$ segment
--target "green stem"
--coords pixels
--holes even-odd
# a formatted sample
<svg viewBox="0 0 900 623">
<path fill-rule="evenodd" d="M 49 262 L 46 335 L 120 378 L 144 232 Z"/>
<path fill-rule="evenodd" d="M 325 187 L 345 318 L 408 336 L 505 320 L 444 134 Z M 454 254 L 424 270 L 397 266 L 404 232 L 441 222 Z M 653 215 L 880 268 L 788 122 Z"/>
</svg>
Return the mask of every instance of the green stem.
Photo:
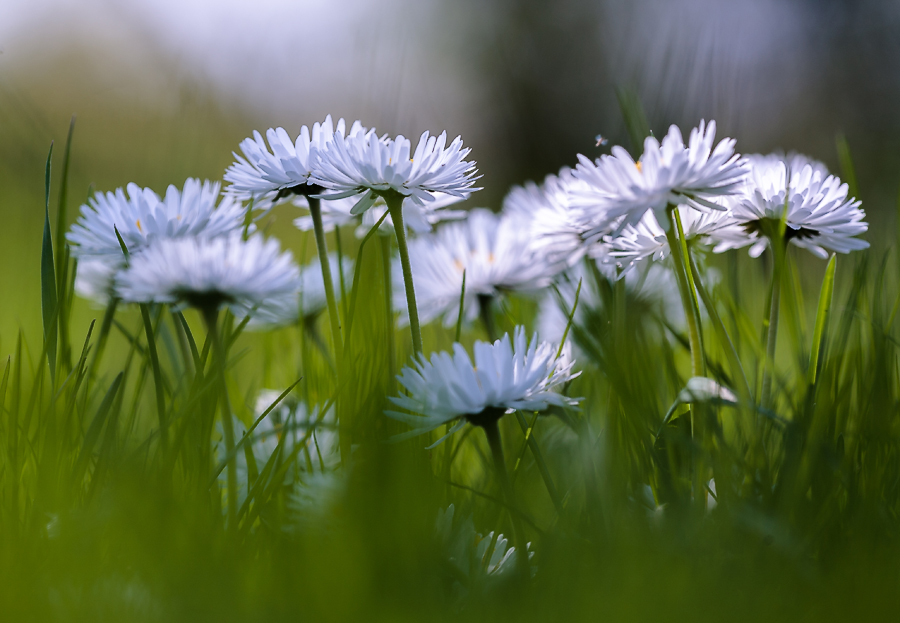
<svg viewBox="0 0 900 623">
<path fill-rule="evenodd" d="M 168 450 L 168 427 L 164 397 L 164 392 L 161 369 L 155 339 L 155 335 L 150 316 L 148 304 L 141 304 L 140 309 L 146 334 L 149 355 L 154 378 L 155 391 L 160 433 L 160 442 L 163 456 L 166 457 Z"/>
<path fill-rule="evenodd" d="M 499 418 L 490 418 L 480 424 L 486 434 L 496 472 L 508 506 L 514 532 L 513 539 L 519 554 L 519 561 L 522 569 L 527 569 L 528 564 L 527 551 L 527 544 L 525 540 L 525 534 L 520 519 L 517 514 L 514 490 L 507 471 L 503 452 L 501 436 L 498 425 Z"/>
<path fill-rule="evenodd" d="M 99 334 L 91 364 L 88 379 L 92 379 L 96 372 L 97 367 L 103 355 L 107 341 L 109 335 L 112 327 L 116 309 L 119 302 L 118 298 L 111 297 L 108 302 L 101 325 Z"/>
<path fill-rule="evenodd" d="M 334 284 L 329 261 L 321 212 L 320 199 L 308 195 L 309 210 L 313 221 L 316 242 L 323 278 L 336 361 L 339 371 L 343 349 L 340 323 L 334 290 Z"/>
<path fill-rule="evenodd" d="M 523 414 L 518 409 L 515 413 L 517 420 L 520 426 L 540 472 L 546 488 L 560 518 L 565 521 L 564 507 L 558 491 L 553 481 L 534 434 L 534 425 L 536 420 L 529 426 Z"/>
<path fill-rule="evenodd" d="M 214 351 L 216 373 L 221 394 L 221 414 L 226 452 L 228 457 L 227 468 L 228 524 L 229 530 L 236 530 L 237 506 L 237 485 L 236 464 L 234 455 L 235 441 L 234 430 L 225 380 L 226 353 L 217 329 L 218 311 L 217 306 L 209 306 L 202 310 L 203 315 Z"/>
<path fill-rule="evenodd" d="M 705 376 L 705 363 L 703 351 L 702 336 L 700 332 L 699 310 L 692 277 L 687 262 L 689 253 L 676 206 L 669 206 L 667 212 L 670 222 L 666 234 L 675 265 L 674 267 L 688 327 L 689 342 L 691 354 L 691 368 L 692 376 Z M 706 510 L 706 497 L 705 472 L 701 455 L 704 444 L 703 419 L 700 405 L 691 405 L 691 422 L 692 436 L 694 440 L 692 456 L 693 489 L 695 502 L 700 513 Z"/>
<path fill-rule="evenodd" d="M 403 196 L 397 193 L 392 193 L 384 195 L 392 220 L 397 239 L 408 307 L 410 328 L 412 335 L 414 354 L 418 355 L 423 352 L 421 333 L 410 261 L 406 234 L 402 211 Z"/>
<path fill-rule="evenodd" d="M 688 280 L 685 258 L 682 245 L 676 233 L 678 220 L 676 207 L 670 206 L 667 211 L 669 217 L 670 225 L 666 232 L 667 239 L 674 262 L 674 268 L 688 328 L 688 335 L 691 354 L 692 370 L 692 376 L 703 376 L 705 368 L 703 354 L 702 339 L 699 328 L 699 320 Z"/>
</svg>

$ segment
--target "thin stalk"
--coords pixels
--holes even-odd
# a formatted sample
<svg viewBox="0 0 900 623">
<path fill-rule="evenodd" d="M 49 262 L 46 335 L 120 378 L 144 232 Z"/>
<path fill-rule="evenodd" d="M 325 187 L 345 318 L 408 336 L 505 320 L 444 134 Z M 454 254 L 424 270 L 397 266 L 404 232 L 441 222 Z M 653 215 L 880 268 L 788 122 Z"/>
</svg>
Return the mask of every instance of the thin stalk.
<svg viewBox="0 0 900 623">
<path fill-rule="evenodd" d="M 340 230 L 340 227 L 335 226 L 334 232 L 335 236 L 337 258 L 338 262 L 339 279 L 341 299 L 341 306 L 343 313 L 343 317 L 347 318 L 348 313 L 347 306 L 347 295 L 344 270 L 343 268 L 344 260 Z"/>
<path fill-rule="evenodd" d="M 329 261 L 321 212 L 320 199 L 308 195 L 309 209 L 313 221 L 316 243 L 323 276 L 325 291 L 336 361 L 340 370 L 340 363 L 343 352 L 340 323 L 334 290 L 334 284 Z"/>
<path fill-rule="evenodd" d="M 527 569 L 528 560 L 527 553 L 527 545 L 525 541 L 525 534 L 520 519 L 517 515 L 517 509 L 514 491 L 506 468 L 498 422 L 498 418 L 489 418 L 480 424 L 486 434 L 496 472 L 507 504 L 510 510 L 509 514 L 512 522 L 514 534 L 514 541 L 520 554 L 519 561 L 523 569 Z"/>
<path fill-rule="evenodd" d="M 524 416 L 518 409 L 515 414 L 526 440 L 527 444 L 531 451 L 540 472 L 546 488 L 560 519 L 565 520 L 564 507 L 558 491 L 553 481 L 534 434 L 534 427 L 536 419 L 529 425 Z"/>
<path fill-rule="evenodd" d="M 674 262 L 674 269 L 688 327 L 688 334 L 692 366 L 692 376 L 703 376 L 705 367 L 703 356 L 702 340 L 699 328 L 699 321 L 695 314 L 695 308 L 688 280 L 685 259 L 680 242 L 676 233 L 677 228 L 676 223 L 677 215 L 673 215 L 676 207 L 670 207 L 667 212 L 669 217 L 670 225 L 666 231 L 666 236 Z"/>
<path fill-rule="evenodd" d="M 236 464 L 234 455 L 235 439 L 225 378 L 226 353 L 217 329 L 218 311 L 217 306 L 210 305 L 202 311 L 207 327 L 209 337 L 213 347 L 216 372 L 221 394 L 221 413 L 226 453 L 229 458 L 227 464 L 228 514 L 228 526 L 230 530 L 236 530 L 237 506 L 237 485 Z"/>
<path fill-rule="evenodd" d="M 688 327 L 689 344 L 691 353 L 692 377 L 705 376 L 705 363 L 703 351 L 702 336 L 700 332 L 699 310 L 692 277 L 687 262 L 689 255 L 677 207 L 671 205 L 667 211 L 670 223 L 666 235 L 673 258 L 677 280 Z M 702 408 L 697 405 L 691 405 L 691 428 L 694 441 L 692 456 L 693 489 L 695 501 L 700 512 L 706 511 L 706 487 L 701 453 L 704 446 L 703 418 L 700 412 Z"/>
<path fill-rule="evenodd" d="M 96 372 L 97 367 L 103 355 L 109 334 L 110 334 L 119 300 L 115 297 L 111 297 L 108 302 L 101 325 L 99 334 L 89 371 L 88 379 L 92 379 Z"/>
<path fill-rule="evenodd" d="M 168 427 L 164 397 L 164 390 L 160 365 L 155 339 L 155 335 L 150 316 L 148 304 L 141 304 L 140 309 L 146 334 L 148 351 L 154 379 L 160 434 L 160 441 L 163 458 L 168 454 Z"/>
<path fill-rule="evenodd" d="M 397 193 L 383 195 L 393 222 L 397 239 L 409 313 L 409 321 L 413 344 L 414 354 L 418 355 L 423 351 L 421 333 L 417 307 L 405 227 L 402 212 L 403 197 Z"/>
</svg>

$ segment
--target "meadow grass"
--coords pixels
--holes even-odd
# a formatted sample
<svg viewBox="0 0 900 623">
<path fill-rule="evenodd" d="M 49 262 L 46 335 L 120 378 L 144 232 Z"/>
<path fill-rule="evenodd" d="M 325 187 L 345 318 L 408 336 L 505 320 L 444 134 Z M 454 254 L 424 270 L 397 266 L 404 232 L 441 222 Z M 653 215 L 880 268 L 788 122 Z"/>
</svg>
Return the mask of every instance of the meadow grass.
<svg viewBox="0 0 900 623">
<path fill-rule="evenodd" d="M 67 179 L 68 147 L 57 146 L 48 172 L 42 244 L 26 245 L 29 309 L 41 309 L 40 322 L 20 331 L 8 321 L 0 333 L 7 357 L 0 382 L 0 603 L 8 620 L 174 621 L 237 620 L 563 620 L 570 619 L 811 620 L 882 617 L 897 611 L 900 560 L 896 537 L 900 507 L 900 381 L 897 363 L 900 260 L 887 235 L 874 235 L 872 250 L 823 262 L 791 248 L 781 262 L 780 330 L 773 360 L 767 354 L 773 262 L 768 252 L 758 261 L 736 252 L 706 259 L 721 277 L 713 284 L 706 269 L 697 272 L 706 376 L 735 391 L 739 404 L 719 401 L 673 404 L 692 374 L 688 334 L 657 308 L 589 269 L 584 271 L 597 300 L 582 302 L 569 330 L 582 372 L 566 393 L 584 397 L 580 411 L 502 418 L 501 431 L 517 507 L 510 510 L 495 476 L 485 436 L 472 426 L 427 450 L 445 431 L 395 442 L 407 428 L 383 415 L 398 387 L 395 376 L 413 353 L 409 329 L 397 327 L 386 298 L 385 242 L 373 236 L 362 249 L 349 231 L 342 232 L 343 252 L 356 259 L 361 273 L 355 290 L 337 305 L 344 331 L 354 302 L 339 375 L 333 375 L 327 313 L 313 323 L 254 333 L 226 314 L 216 326 L 225 357 L 219 357 L 200 315 L 163 306 L 89 308 L 71 292 L 75 266 L 61 237 L 84 190 L 75 191 Z M 426 354 L 514 329 L 535 324 L 536 303 L 511 296 L 489 311 L 491 322 L 421 328 Z M 295 401 L 336 409 L 336 421 L 284 419 L 264 463 L 251 448 L 265 439 L 254 426 Z M 313 238 L 281 226 L 292 214 L 282 206 L 259 227 L 279 234 L 301 259 L 314 257 Z M 233 413 L 239 445 L 232 455 L 244 474 L 231 501 L 220 421 Z M 525 575 L 499 560 L 516 524 L 523 526 L 532 556 Z M 330 426 L 340 434 L 339 460 L 327 462 L 318 445 Z M 256 404 L 261 389 L 276 390 L 268 413 Z M 697 492 L 698 464 L 710 479 L 708 492 Z M 852 166 L 842 143 L 843 166 Z"/>
</svg>

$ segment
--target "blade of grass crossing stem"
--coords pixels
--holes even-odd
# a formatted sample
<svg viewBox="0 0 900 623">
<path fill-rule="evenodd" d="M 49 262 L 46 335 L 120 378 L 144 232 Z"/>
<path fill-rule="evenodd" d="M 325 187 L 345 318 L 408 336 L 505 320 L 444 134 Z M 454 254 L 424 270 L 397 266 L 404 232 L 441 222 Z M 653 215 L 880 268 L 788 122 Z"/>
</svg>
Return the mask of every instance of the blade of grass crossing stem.
<svg viewBox="0 0 900 623">
<path fill-rule="evenodd" d="M 836 137 L 836 147 L 842 175 L 842 179 L 848 184 L 850 197 L 859 198 L 859 192 L 855 170 L 851 155 L 850 148 L 845 136 L 840 132 Z"/>
<path fill-rule="evenodd" d="M 807 372 L 807 380 L 810 386 L 815 385 L 821 347 L 823 341 L 825 328 L 832 303 L 836 265 L 836 255 L 832 254 L 827 266 L 820 293 L 812 343 L 811 348 L 809 366 Z"/>
<path fill-rule="evenodd" d="M 361 278 L 362 258 L 363 251 L 367 242 L 377 231 L 388 215 L 386 211 L 379 220 L 367 233 L 360 242 L 354 267 L 354 276 L 350 294 L 349 313 L 346 324 L 346 333 L 344 337 L 344 341 L 345 349 L 350 342 L 351 332 L 352 329 L 360 278 Z"/>
<path fill-rule="evenodd" d="M 58 298 L 60 311 L 58 315 L 60 351 L 61 362 L 67 369 L 71 367 L 70 357 L 71 353 L 68 334 L 69 308 L 68 299 L 69 271 L 69 254 L 65 239 L 65 232 L 67 225 L 67 212 L 68 178 L 72 140 L 76 118 L 74 114 L 70 121 L 64 152 L 58 197 L 55 250 L 56 268 L 56 274 L 58 281 Z"/>
<path fill-rule="evenodd" d="M 41 263 L 42 314 L 45 348 L 50 368 L 51 381 L 55 386 L 57 354 L 57 325 L 56 318 L 58 307 L 57 287 L 55 271 L 49 210 L 50 194 L 51 166 L 53 147 L 52 141 L 47 158 L 45 172 L 45 221 L 43 233 Z"/>
<path fill-rule="evenodd" d="M 576 290 L 572 308 L 568 315 L 566 327 L 565 328 L 557 351 L 556 358 L 560 357 L 569 332 L 572 325 L 579 301 L 582 284 L 582 279 L 580 278 Z M 557 296 L 561 302 L 563 301 L 562 297 L 558 289 L 554 286 Z"/>
<path fill-rule="evenodd" d="M 464 268 L 462 278 L 462 285 L 459 303 L 458 318 L 455 331 L 455 339 L 454 341 L 458 343 L 460 339 L 464 312 L 464 306 L 466 287 L 466 271 Z"/>
<path fill-rule="evenodd" d="M 155 334 L 150 316 L 149 304 L 141 304 L 140 309 L 147 340 L 149 357 L 154 378 L 154 382 L 156 393 L 156 400 L 160 434 L 160 442 L 164 456 L 168 449 L 168 437 L 166 411 L 162 376 L 155 338 Z"/>
</svg>

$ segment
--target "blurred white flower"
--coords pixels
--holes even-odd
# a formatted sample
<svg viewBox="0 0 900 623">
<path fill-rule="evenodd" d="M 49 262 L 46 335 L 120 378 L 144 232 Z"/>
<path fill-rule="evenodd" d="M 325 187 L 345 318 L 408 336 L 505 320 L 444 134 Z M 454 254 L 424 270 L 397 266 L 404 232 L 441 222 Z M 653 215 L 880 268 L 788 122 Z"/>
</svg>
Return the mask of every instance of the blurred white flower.
<svg viewBox="0 0 900 623">
<path fill-rule="evenodd" d="M 304 194 L 314 170 L 318 164 L 322 152 L 334 139 L 335 133 L 345 134 L 345 120 L 340 118 L 335 126 L 329 114 L 321 124 L 316 121 L 311 130 L 304 124 L 294 142 L 283 128 L 270 128 L 266 133 L 269 149 L 259 132 L 254 131 L 253 138 L 245 138 L 239 145 L 244 157 L 234 154 L 236 160 L 225 172 L 224 179 L 231 184 L 225 192 L 241 201 L 253 200 L 255 206 L 266 207 L 278 200 L 300 190 L 299 194 Z M 351 127 L 350 134 L 364 133 L 364 129 L 357 120 Z"/>
<path fill-rule="evenodd" d="M 688 380 L 685 386 L 678 395 L 678 401 L 685 403 L 719 401 L 733 404 L 737 404 L 738 400 L 734 393 L 726 387 L 721 385 L 712 379 L 707 377 L 693 377 Z"/>
<path fill-rule="evenodd" d="M 515 214 L 531 222 L 531 245 L 540 257 L 550 264 L 562 263 L 571 267 L 590 249 L 583 227 L 572 208 L 570 199 L 573 188 L 586 185 L 583 181 L 574 177 L 571 169 L 563 168 L 558 175 L 548 175 L 540 186 L 532 182 L 512 188 L 505 198 L 503 204 L 503 214 Z"/>
<path fill-rule="evenodd" d="M 116 290 L 121 299 L 130 302 L 182 303 L 202 309 L 213 309 L 226 304 L 238 318 L 265 309 L 269 302 L 299 291 L 299 271 L 289 251 L 281 253 L 277 240 L 254 236 L 245 241 L 238 235 L 213 239 L 195 238 L 164 239 L 156 242 L 132 257 L 128 267 L 116 277 Z"/>
<path fill-rule="evenodd" d="M 399 134 L 395 139 L 379 138 L 372 131 L 365 133 L 360 132 L 346 136 L 336 131 L 333 141 L 324 149 L 317 168 L 310 177 L 311 181 L 333 192 L 322 195 L 325 200 L 354 196 L 360 197 L 350 213 L 359 214 L 372 206 L 377 196 L 393 191 L 421 205 L 434 201 L 434 193 L 445 193 L 463 198 L 477 189 L 472 187 L 477 178 L 475 163 L 464 160 L 471 150 L 463 147 L 459 136 L 446 146 L 446 132 L 437 137 L 430 136 L 426 130 L 421 136 L 413 154 L 409 140 Z"/>
<path fill-rule="evenodd" d="M 78 260 L 74 286 L 74 290 L 79 296 L 91 300 L 104 306 L 108 304 L 110 297 L 113 293 L 114 283 L 116 273 L 124 264 L 120 264 L 111 258 L 88 256 Z"/>
<path fill-rule="evenodd" d="M 397 379 L 409 394 L 390 398 L 396 405 L 418 415 L 411 415 L 390 411 L 386 413 L 391 417 L 412 425 L 419 432 L 425 432 L 462 417 L 459 427 L 490 410 L 502 412 L 512 409 L 543 411 L 551 405 L 568 406 L 576 404 L 578 400 L 566 397 L 553 390 L 577 375 L 572 374 L 573 361 L 565 356 L 557 357 L 558 346 L 538 341 L 536 334 L 528 344 L 523 327 L 517 327 L 512 342 L 508 334 L 493 344 L 476 340 L 473 348 L 475 365 L 461 344 L 454 344 L 452 354 L 444 351 L 432 354 L 430 361 L 423 356 L 410 367 L 404 367 Z"/>
<path fill-rule="evenodd" d="M 750 246 L 750 255 L 757 258 L 769 244 L 769 237 L 786 211 L 785 240 L 825 259 L 830 251 L 843 253 L 868 248 L 868 242 L 854 237 L 868 230 L 864 211 L 859 208 L 860 202 L 848 196 L 848 186 L 819 166 L 807 163 L 789 173 L 789 165 L 780 157 L 754 156 L 750 158 L 751 169 L 742 194 L 730 200 L 732 224 L 714 233 L 717 244 L 714 250 L 718 252 Z M 792 164 L 803 163 L 796 159 Z"/>
<path fill-rule="evenodd" d="M 534 292 L 547 286 L 557 271 L 557 267 L 548 263 L 538 256 L 533 247 L 529 221 L 514 214 L 496 215 L 484 208 L 470 211 L 465 221 L 447 224 L 434 234 L 420 237 L 410 242 L 409 249 L 420 320 L 425 324 L 441 316 L 446 327 L 457 322 L 464 270 L 466 277 L 466 289 L 464 307 L 464 317 L 470 321 L 478 315 L 478 296 L 495 296 L 508 291 Z M 394 269 L 396 308 L 406 310 L 405 294 L 399 262 L 395 262 Z"/>
<path fill-rule="evenodd" d="M 248 328 L 290 325 L 301 321 L 313 319 L 326 309 L 327 303 L 321 265 L 319 258 L 314 258 L 311 263 L 301 267 L 298 284 L 299 290 L 272 298 L 254 312 L 248 324 Z M 342 266 L 345 285 L 350 288 L 353 276 L 353 259 L 343 258 L 339 265 L 337 254 L 329 254 L 329 259 L 335 295 L 338 301 L 341 296 L 341 274 L 339 270 Z"/>
<path fill-rule="evenodd" d="M 441 193 L 434 193 L 434 200 L 424 205 L 419 205 L 409 198 L 404 200 L 402 208 L 405 225 L 416 234 L 423 234 L 432 231 L 433 226 L 443 221 L 463 219 L 467 213 L 463 210 L 449 210 L 443 209 L 468 199 L 469 193 L 463 193 L 463 197 Z M 360 224 L 355 233 L 359 237 L 364 236 L 385 214 L 387 207 L 383 199 L 377 198 L 372 207 L 361 215 L 353 215 L 351 211 L 357 200 L 350 197 L 322 202 L 321 208 L 324 231 L 329 232 L 338 227 L 355 224 Z M 307 214 L 294 220 L 295 226 L 302 231 L 310 231 L 314 228 L 311 215 Z M 389 213 L 382 222 L 381 229 L 388 231 L 393 230 L 393 222 Z M 304 197 L 296 197 L 292 202 L 298 207 L 308 210 L 308 200 Z"/>
<path fill-rule="evenodd" d="M 687 147 L 677 126 L 672 125 L 661 143 L 651 136 L 644 140 L 644 153 L 636 163 L 624 148 L 618 146 L 612 147 L 612 154 L 602 156 L 594 162 L 581 154 L 574 175 L 585 182 L 586 186 L 573 189 L 573 203 L 581 212 L 580 219 L 585 230 L 602 231 L 614 223 L 619 227 L 636 224 L 648 209 L 662 212 L 667 206 L 684 204 L 697 208 L 723 209 L 710 200 L 738 192 L 746 172 L 745 163 L 734 151 L 735 140 L 726 138 L 713 147 L 716 128 L 714 120 L 707 125 L 701 121 L 699 127 L 692 130 Z"/>
<path fill-rule="evenodd" d="M 79 258 L 87 256 L 109 256 L 122 257 L 122 249 L 116 235 L 117 229 L 129 253 L 136 253 L 155 240 L 185 237 L 213 238 L 241 230 L 244 223 L 244 209 L 230 197 L 224 197 L 217 206 L 220 183 L 187 179 L 182 190 L 170 185 L 162 199 L 150 189 L 131 184 L 127 185 L 127 194 L 120 188 L 114 192 L 96 193 L 86 205 L 81 205 L 81 214 L 65 238 L 72 244 L 72 254 Z"/>
</svg>

